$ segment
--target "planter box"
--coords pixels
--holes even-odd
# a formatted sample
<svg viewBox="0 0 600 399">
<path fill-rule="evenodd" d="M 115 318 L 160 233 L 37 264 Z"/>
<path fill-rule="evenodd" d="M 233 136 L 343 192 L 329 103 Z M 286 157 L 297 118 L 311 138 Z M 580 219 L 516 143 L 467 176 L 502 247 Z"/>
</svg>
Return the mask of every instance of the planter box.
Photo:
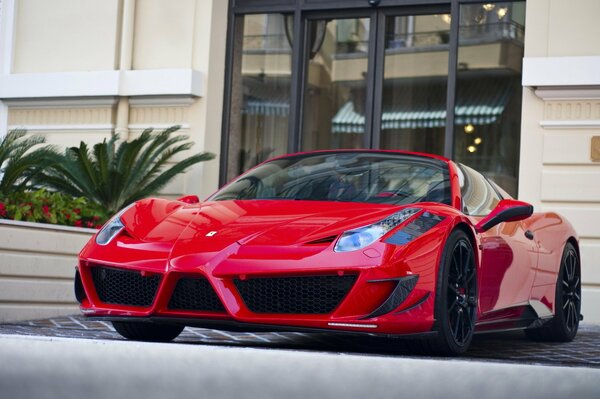
<svg viewBox="0 0 600 399">
<path fill-rule="evenodd" d="M 0 322 L 5 322 L 37 319 L 78 313 L 79 309 L 73 293 L 73 281 L 78 252 L 97 230 L 36 223 L 0 220 Z"/>
</svg>

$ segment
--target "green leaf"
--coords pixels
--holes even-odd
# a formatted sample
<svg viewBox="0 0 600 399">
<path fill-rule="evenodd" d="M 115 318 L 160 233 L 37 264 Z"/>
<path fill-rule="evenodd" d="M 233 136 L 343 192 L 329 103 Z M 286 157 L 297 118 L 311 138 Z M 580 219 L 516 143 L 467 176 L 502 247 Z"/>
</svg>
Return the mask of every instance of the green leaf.
<svg viewBox="0 0 600 399">
<path fill-rule="evenodd" d="M 177 175 L 193 165 L 214 158 L 214 154 L 206 153 L 191 154 L 180 162 L 172 162 L 176 155 L 190 151 L 193 145 L 188 136 L 176 133 L 180 127 L 174 126 L 157 133 L 150 129 L 146 129 L 136 138 L 130 141 L 123 141 L 115 134 L 99 143 L 94 144 L 90 152 L 87 143 L 81 142 L 79 147 L 73 147 L 65 151 L 59 162 L 54 162 L 40 174 L 33 175 L 31 179 L 37 185 L 75 197 L 85 197 L 89 203 L 95 204 L 97 211 L 91 217 L 99 214 L 103 216 L 113 214 L 131 202 L 149 196 L 154 195 Z"/>
</svg>

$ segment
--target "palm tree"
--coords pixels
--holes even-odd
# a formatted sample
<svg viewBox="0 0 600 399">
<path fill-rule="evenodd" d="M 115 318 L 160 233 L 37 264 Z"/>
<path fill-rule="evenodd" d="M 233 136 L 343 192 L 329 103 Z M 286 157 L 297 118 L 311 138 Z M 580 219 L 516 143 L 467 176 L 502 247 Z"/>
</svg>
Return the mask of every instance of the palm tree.
<svg viewBox="0 0 600 399">
<path fill-rule="evenodd" d="M 26 136 L 26 131 L 21 129 L 17 129 L 9 132 L 4 137 L 0 138 L 0 195 L 7 195 L 13 192 L 25 190 L 27 188 L 32 188 L 33 179 L 37 176 L 42 173 L 44 168 L 58 161 L 58 154 L 53 146 L 45 146 L 33 149 L 34 146 L 45 143 L 45 138 L 41 136 Z"/>
<path fill-rule="evenodd" d="M 94 145 L 91 153 L 86 143 L 81 142 L 79 146 L 66 149 L 62 161 L 54 165 L 45 173 L 38 177 L 38 181 L 51 189 L 78 197 L 85 197 L 99 204 L 110 214 L 135 201 L 155 194 L 177 175 L 196 163 L 212 159 L 214 155 L 210 153 L 200 153 L 192 155 L 178 162 L 172 162 L 174 156 L 191 148 L 193 144 L 186 135 L 173 135 L 181 127 L 176 126 L 154 134 L 153 129 L 147 129 L 136 139 L 122 142 L 117 134 Z"/>
</svg>

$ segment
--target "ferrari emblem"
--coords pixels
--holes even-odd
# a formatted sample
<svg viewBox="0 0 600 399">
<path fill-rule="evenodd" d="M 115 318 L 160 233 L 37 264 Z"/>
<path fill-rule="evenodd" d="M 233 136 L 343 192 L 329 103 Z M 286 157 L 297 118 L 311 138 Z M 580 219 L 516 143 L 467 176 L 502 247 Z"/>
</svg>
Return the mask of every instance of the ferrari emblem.
<svg viewBox="0 0 600 399">
<path fill-rule="evenodd" d="M 207 237 L 211 237 L 217 234 L 217 231 L 211 231 L 206 234 Z"/>
</svg>

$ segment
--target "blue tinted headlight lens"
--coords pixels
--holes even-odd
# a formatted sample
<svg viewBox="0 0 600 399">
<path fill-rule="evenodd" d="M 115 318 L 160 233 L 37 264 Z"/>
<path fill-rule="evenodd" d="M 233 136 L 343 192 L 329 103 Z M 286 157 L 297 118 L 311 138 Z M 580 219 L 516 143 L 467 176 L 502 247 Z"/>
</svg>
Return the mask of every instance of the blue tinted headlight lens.
<svg viewBox="0 0 600 399">
<path fill-rule="evenodd" d="M 346 252 L 361 249 L 373 243 L 388 232 L 402 223 L 418 212 L 420 208 L 406 208 L 389 216 L 382 220 L 371 225 L 362 227 L 344 232 L 337 241 L 334 250 L 336 252 Z"/>
<path fill-rule="evenodd" d="M 119 211 L 113 218 L 108 221 L 96 235 L 95 242 L 99 245 L 106 245 L 120 233 L 124 229 L 124 225 L 120 217 L 131 207 L 136 203 L 132 203 Z"/>
<path fill-rule="evenodd" d="M 103 227 L 96 236 L 96 243 L 100 245 L 107 245 L 124 227 L 120 217 L 115 217 L 106 224 Z"/>
</svg>

